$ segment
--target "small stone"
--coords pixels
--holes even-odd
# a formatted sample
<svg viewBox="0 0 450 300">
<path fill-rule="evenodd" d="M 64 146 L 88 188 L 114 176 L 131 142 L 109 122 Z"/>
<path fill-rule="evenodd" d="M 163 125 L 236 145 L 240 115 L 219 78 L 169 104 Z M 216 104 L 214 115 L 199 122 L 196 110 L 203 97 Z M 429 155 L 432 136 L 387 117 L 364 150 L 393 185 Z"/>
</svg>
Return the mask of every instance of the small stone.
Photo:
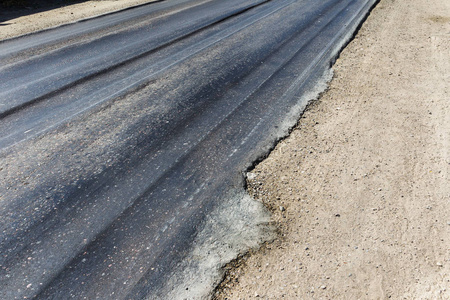
<svg viewBox="0 0 450 300">
<path fill-rule="evenodd" d="M 340 214 L 338 213 L 334 215 L 336 216 L 334 217 L 340 217 Z"/>
<path fill-rule="evenodd" d="M 443 264 L 441 262 L 437 262 L 437 266 L 439 267 L 443 267 Z"/>
<path fill-rule="evenodd" d="M 285 211 L 286 209 L 282 206 L 279 207 L 280 211 Z"/>
<path fill-rule="evenodd" d="M 257 293 L 259 292 L 255 292 L 255 297 L 259 297 L 261 296 Z"/>
<path fill-rule="evenodd" d="M 250 172 L 247 173 L 247 178 L 248 180 L 252 180 L 256 178 L 258 176 L 254 173 Z"/>
<path fill-rule="evenodd" d="M 323 290 L 327 289 L 326 288 L 325 284 L 324 286 L 323 284 L 320 288 Z"/>
</svg>

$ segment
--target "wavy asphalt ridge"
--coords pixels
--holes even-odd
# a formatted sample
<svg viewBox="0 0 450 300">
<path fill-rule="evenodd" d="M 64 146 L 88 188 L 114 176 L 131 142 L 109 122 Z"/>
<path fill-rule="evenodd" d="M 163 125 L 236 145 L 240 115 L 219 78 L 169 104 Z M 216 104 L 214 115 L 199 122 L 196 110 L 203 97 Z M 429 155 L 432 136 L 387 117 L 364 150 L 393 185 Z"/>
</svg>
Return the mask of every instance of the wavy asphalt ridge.
<svg viewBox="0 0 450 300">
<path fill-rule="evenodd" d="M 244 186 L 242 172 L 266 152 L 292 126 L 308 100 L 305 95 L 315 90 L 338 52 L 374 4 L 374 0 L 343 0 L 313 1 L 275 0 L 269 1 L 214 0 L 210 1 L 163 1 L 0 43 L 0 142 L 3 171 L 20 165 L 21 177 L 7 173 L 2 185 L 0 232 L 0 299 L 44 298 L 131 299 L 164 297 L 172 287 L 164 286 L 174 273 L 191 251 L 209 214 Z M 213 244 L 215 232 L 208 237 Z"/>
</svg>

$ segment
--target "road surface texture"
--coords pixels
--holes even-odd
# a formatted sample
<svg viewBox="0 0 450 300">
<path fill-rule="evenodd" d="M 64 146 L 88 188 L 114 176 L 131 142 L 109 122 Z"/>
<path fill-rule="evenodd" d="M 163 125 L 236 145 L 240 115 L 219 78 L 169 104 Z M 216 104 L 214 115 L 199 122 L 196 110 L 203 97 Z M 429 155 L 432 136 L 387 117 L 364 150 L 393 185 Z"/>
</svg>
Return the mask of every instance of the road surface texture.
<svg viewBox="0 0 450 300">
<path fill-rule="evenodd" d="M 240 268 L 230 270 L 217 299 L 450 299 L 450 49 L 450 2 L 446 0 L 382 0 L 372 12 L 353 41 L 347 46 L 334 66 L 335 74 L 328 91 L 308 109 L 291 135 L 277 146 L 268 158 L 251 171 L 249 185 L 250 193 L 273 209 L 273 220 L 280 229 L 279 238 L 258 251 L 235 262 Z"/>
<path fill-rule="evenodd" d="M 0 42 L 0 191 L 0 250 L 1 256 L 0 299 L 38 298 L 43 299 L 153 299 L 198 298 L 207 296 L 220 278 L 219 267 L 246 248 L 256 247 L 259 241 L 271 237 L 268 215 L 261 204 L 245 194 L 243 173 L 273 147 L 274 143 L 294 125 L 308 101 L 325 88 L 325 83 L 330 77 L 329 66 L 374 4 L 374 0 L 330 0 L 326 1 L 264 0 L 171 0 L 161 1 L 101 17 Z"/>
</svg>

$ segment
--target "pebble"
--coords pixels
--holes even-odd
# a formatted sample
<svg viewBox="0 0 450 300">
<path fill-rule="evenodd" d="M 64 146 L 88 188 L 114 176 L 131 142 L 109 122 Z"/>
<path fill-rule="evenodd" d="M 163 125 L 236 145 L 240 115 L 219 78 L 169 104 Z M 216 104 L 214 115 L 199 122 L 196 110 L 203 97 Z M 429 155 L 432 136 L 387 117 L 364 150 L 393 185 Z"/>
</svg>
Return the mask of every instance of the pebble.
<svg viewBox="0 0 450 300">
<path fill-rule="evenodd" d="M 279 207 L 280 211 L 285 211 L 286 209 L 282 206 Z"/>
<path fill-rule="evenodd" d="M 443 267 L 443 264 L 441 262 L 437 262 L 437 266 L 442 267 Z"/>
<path fill-rule="evenodd" d="M 252 180 L 256 178 L 258 176 L 254 173 L 250 172 L 247 173 L 247 178 L 248 180 Z"/>
<path fill-rule="evenodd" d="M 326 286 L 324 285 L 323 284 L 320 288 L 324 290 L 325 288 L 326 290 Z"/>
</svg>

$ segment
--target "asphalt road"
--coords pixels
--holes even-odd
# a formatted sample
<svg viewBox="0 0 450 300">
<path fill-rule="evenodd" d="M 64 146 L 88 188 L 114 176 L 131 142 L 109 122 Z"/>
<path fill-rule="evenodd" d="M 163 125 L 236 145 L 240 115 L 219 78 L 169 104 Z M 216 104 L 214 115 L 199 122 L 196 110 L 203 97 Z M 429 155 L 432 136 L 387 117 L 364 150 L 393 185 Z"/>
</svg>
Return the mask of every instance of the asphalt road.
<svg viewBox="0 0 450 300">
<path fill-rule="evenodd" d="M 161 291 L 168 277 L 187 256 L 198 233 L 211 211 L 244 187 L 244 172 L 267 153 L 295 122 L 319 83 L 324 80 L 331 63 L 376 0 L 274 0 L 270 1 L 248 0 L 175 1 L 167 0 L 7 41 L 0 42 L 0 266 L 0 299 L 48 298 L 55 299 L 118 299 L 165 298 Z"/>
</svg>

